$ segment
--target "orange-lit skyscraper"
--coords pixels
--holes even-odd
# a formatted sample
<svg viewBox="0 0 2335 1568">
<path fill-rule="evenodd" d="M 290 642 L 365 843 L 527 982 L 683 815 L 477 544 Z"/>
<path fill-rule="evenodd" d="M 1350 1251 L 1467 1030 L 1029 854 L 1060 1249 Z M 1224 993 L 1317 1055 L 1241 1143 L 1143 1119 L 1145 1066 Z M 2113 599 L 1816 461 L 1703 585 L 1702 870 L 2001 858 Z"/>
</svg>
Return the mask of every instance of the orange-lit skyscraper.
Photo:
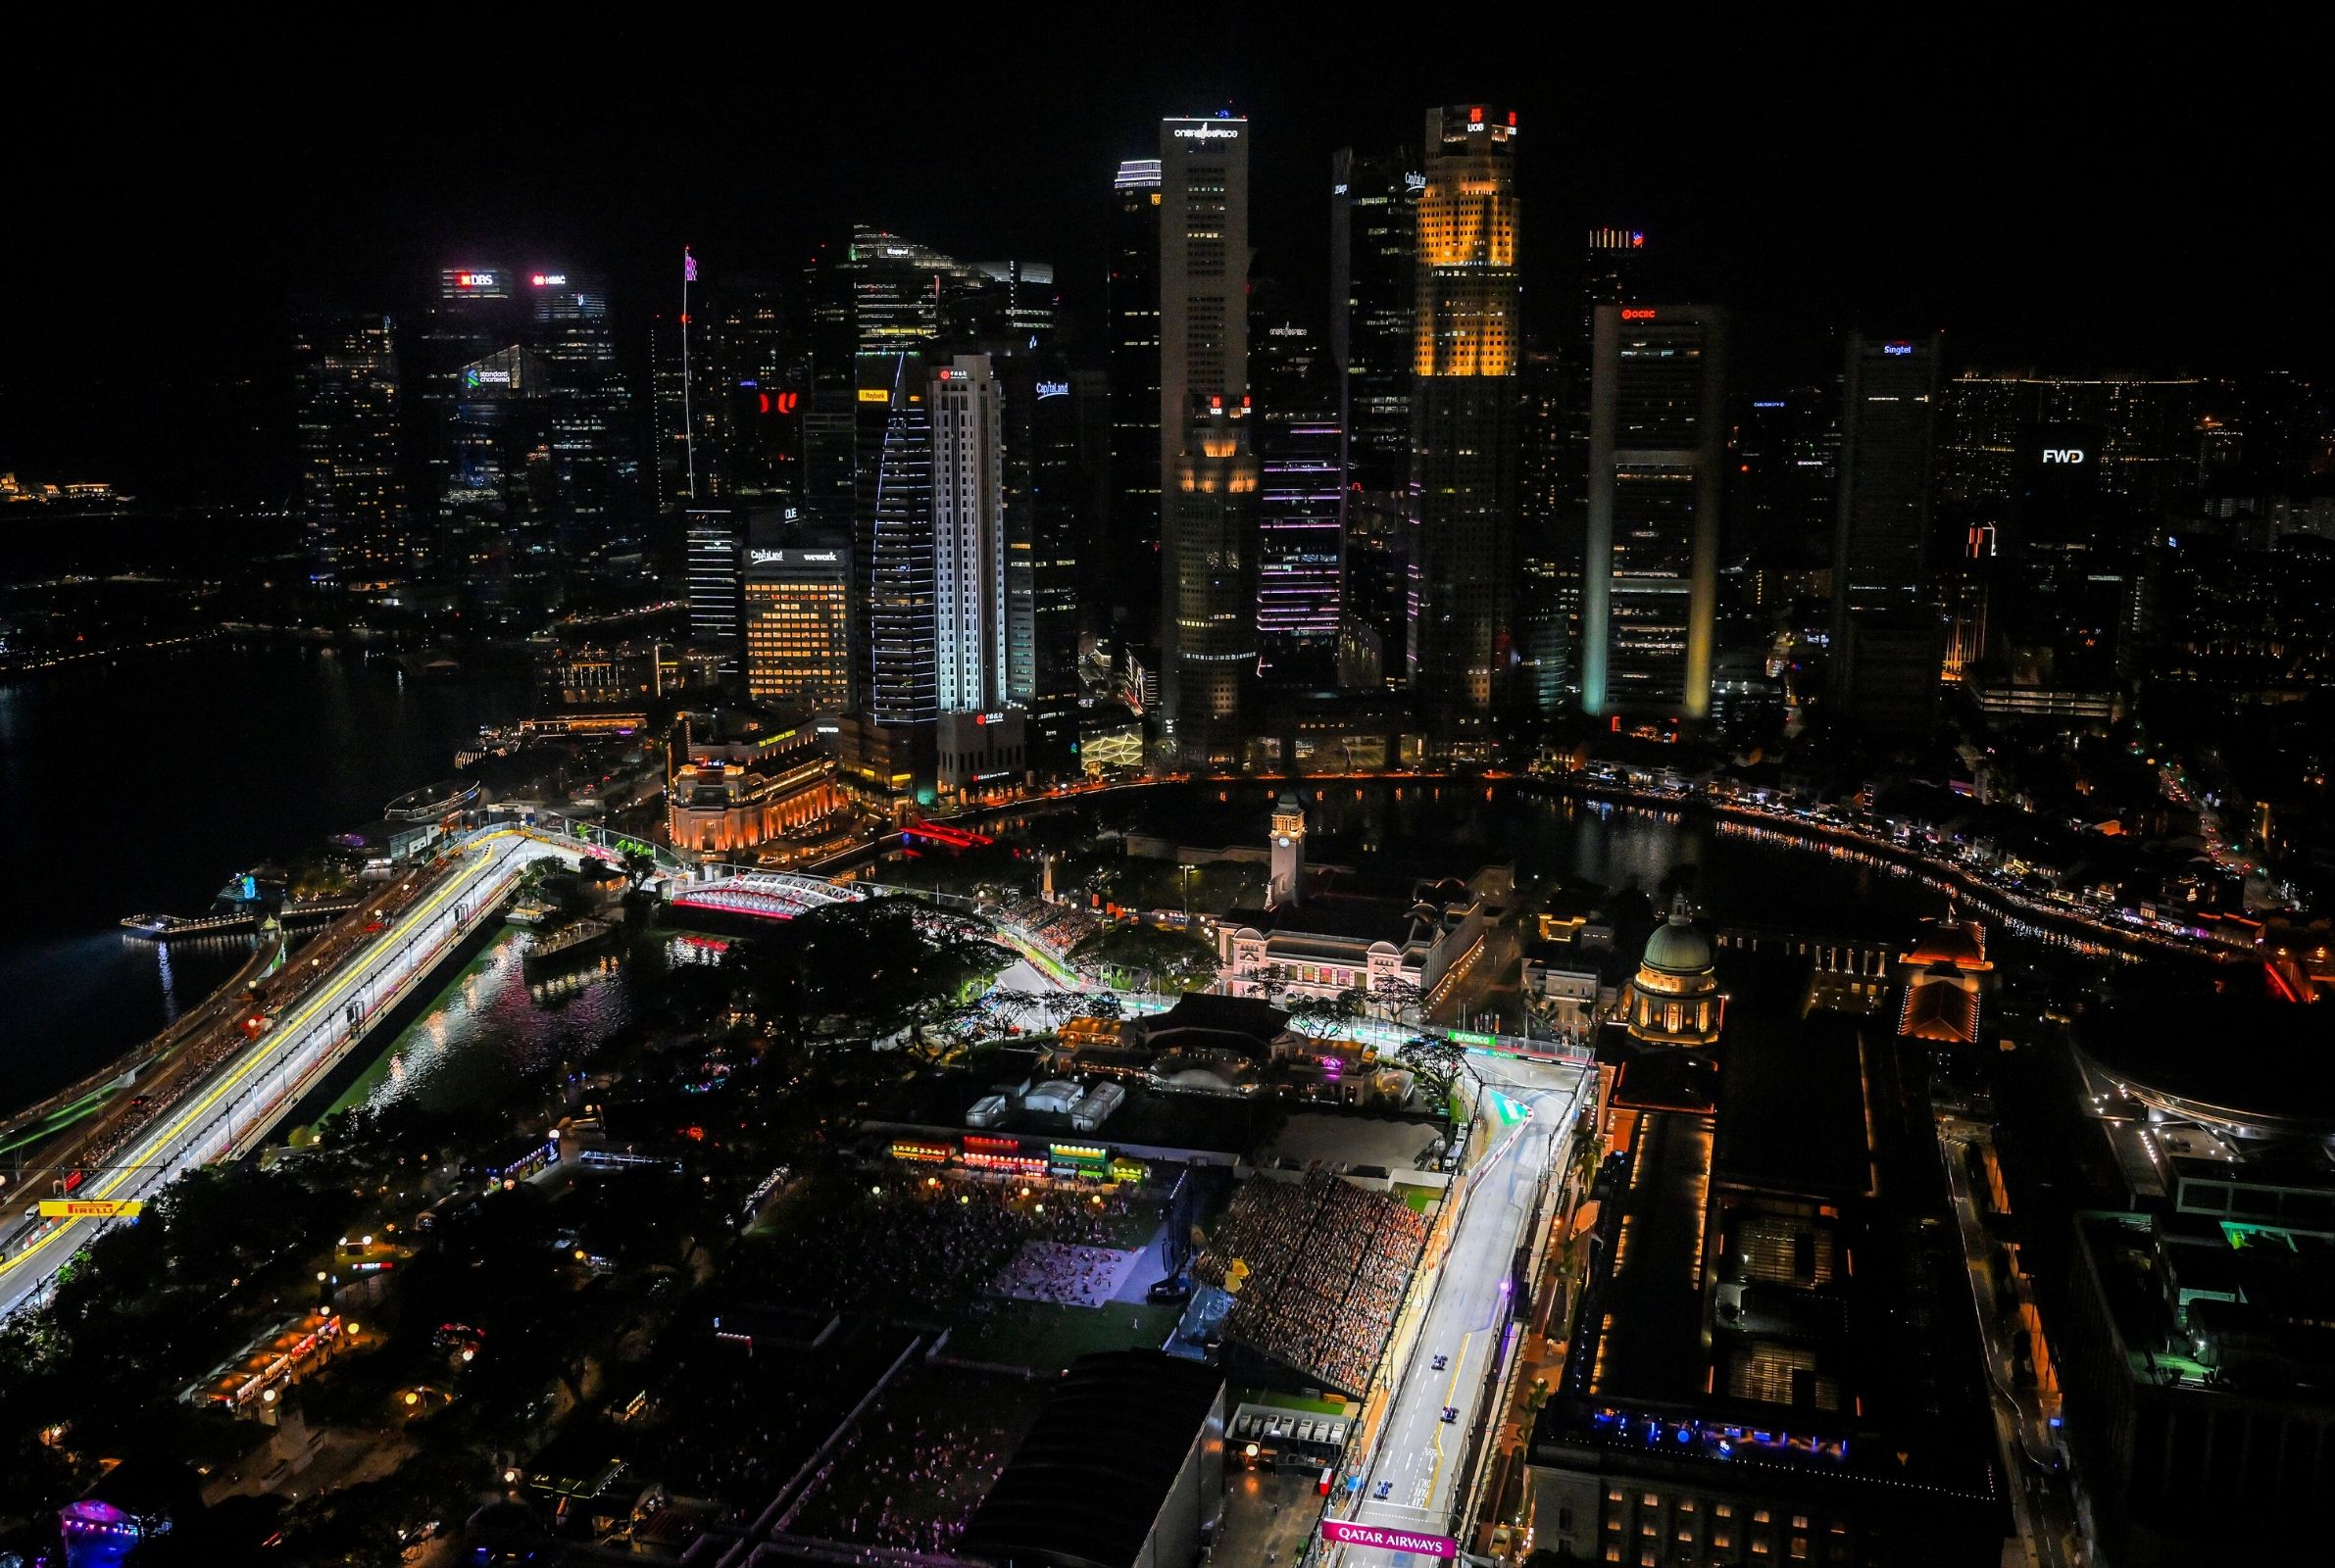
<svg viewBox="0 0 2335 1568">
<path fill-rule="evenodd" d="M 1413 475 L 1418 535 L 1414 575 L 1414 676 L 1422 710 L 1435 716 L 1440 743 L 1463 752 L 1489 744 L 1492 707 L 1511 660 L 1517 495 L 1520 337 L 1518 253 L 1519 207 L 1515 181 L 1515 115 L 1484 104 L 1430 109 L 1425 123 L 1425 183 L 1417 205 Z"/>
</svg>

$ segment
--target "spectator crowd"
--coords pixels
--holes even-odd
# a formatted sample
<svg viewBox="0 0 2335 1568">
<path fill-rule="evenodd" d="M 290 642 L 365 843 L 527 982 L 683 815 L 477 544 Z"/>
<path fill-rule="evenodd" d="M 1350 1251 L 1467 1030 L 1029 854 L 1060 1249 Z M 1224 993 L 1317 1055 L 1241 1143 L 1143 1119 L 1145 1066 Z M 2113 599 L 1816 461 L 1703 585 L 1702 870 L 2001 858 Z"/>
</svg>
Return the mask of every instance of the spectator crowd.
<svg viewBox="0 0 2335 1568">
<path fill-rule="evenodd" d="M 1235 1258 L 1248 1268 L 1225 1325 L 1225 1335 L 1315 1376 L 1326 1385 L 1358 1396 L 1366 1391 L 1425 1241 L 1426 1221 L 1404 1202 L 1315 1169 L 1300 1184 L 1254 1178 L 1240 1190 L 1194 1267 L 1202 1282 L 1222 1287 Z"/>
</svg>

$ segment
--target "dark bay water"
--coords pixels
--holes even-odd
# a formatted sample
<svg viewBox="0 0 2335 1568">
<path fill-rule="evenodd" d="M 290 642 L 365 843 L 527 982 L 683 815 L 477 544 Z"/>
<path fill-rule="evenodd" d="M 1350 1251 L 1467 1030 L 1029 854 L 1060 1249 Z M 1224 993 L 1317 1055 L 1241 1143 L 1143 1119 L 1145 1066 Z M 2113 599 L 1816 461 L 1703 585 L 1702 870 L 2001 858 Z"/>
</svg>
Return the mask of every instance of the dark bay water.
<svg viewBox="0 0 2335 1568">
<path fill-rule="evenodd" d="M 524 682 L 499 676 L 419 680 L 389 658 L 296 646 L 240 646 L 220 642 L 170 655 L 141 655 L 0 684 L 0 818 L 17 874 L 0 902 L 0 1107 L 39 1099 L 152 1034 L 237 967 L 249 947 L 228 940 L 174 946 L 168 954 L 120 934 L 119 918 L 142 910 L 200 913 L 231 874 L 377 819 L 385 803 L 407 789 L 448 774 L 454 748 L 487 720 L 510 716 L 526 703 Z"/>
</svg>

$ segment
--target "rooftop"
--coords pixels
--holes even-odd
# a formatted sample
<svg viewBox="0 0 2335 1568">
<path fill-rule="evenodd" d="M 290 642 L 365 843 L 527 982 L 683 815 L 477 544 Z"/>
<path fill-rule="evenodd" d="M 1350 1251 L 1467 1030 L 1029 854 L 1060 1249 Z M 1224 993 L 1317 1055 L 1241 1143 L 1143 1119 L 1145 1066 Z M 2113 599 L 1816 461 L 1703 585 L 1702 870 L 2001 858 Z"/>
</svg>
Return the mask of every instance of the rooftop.
<svg viewBox="0 0 2335 1568">
<path fill-rule="evenodd" d="M 1225 1388 L 1222 1373 L 1212 1367 L 1147 1350 L 1088 1354 L 1071 1365 L 1052 1391 L 1034 1428 L 1015 1454 L 961 1538 L 960 1548 L 975 1556 L 1031 1562 L 1133 1566 L 1193 1446 L 1201 1440 Z"/>
</svg>

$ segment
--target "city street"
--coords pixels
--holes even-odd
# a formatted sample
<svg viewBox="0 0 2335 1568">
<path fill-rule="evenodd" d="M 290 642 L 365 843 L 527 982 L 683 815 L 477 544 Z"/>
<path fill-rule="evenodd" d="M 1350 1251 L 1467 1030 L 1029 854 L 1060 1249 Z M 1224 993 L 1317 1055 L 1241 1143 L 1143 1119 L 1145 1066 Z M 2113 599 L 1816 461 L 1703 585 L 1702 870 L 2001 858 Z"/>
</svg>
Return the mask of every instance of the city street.
<svg viewBox="0 0 2335 1568">
<path fill-rule="evenodd" d="M 577 848 L 511 827 L 480 832 L 458 852 L 462 860 L 431 892 L 302 993 L 248 1048 L 221 1067 L 209 1083 L 167 1110 L 73 1196 L 76 1201 L 108 1202 L 148 1200 L 189 1167 L 249 1152 L 371 1020 L 402 998 L 465 933 L 472 918 L 500 899 L 527 862 Z M 72 1218 L 21 1223 L 0 1265 L 0 1318 L 41 1295 L 77 1249 L 109 1219 Z"/>
<path fill-rule="evenodd" d="M 1993 1246 L 1962 1157 L 1964 1148 L 1983 1147 L 1986 1130 L 1978 1124 L 1956 1119 L 1941 1123 L 1942 1150 L 1983 1340 L 1990 1397 L 2018 1534 L 2035 1568 L 2073 1568 L 2084 1560 L 2051 1413 L 2035 1393 L 2018 1383 L 2015 1329 L 2007 1326 L 1996 1308 L 1997 1292 Z"/>
<path fill-rule="evenodd" d="M 1470 1437 L 1482 1416 L 1484 1387 L 1505 1347 L 1512 1317 L 1511 1265 L 1534 1212 L 1544 1178 L 1566 1159 L 1582 1071 L 1539 1062 L 1481 1062 L 1485 1085 L 1522 1104 L 1526 1118 L 1500 1132 L 1467 1180 L 1448 1249 L 1424 1287 L 1430 1294 L 1419 1329 L 1406 1337 L 1400 1329 L 1390 1380 L 1394 1399 L 1362 1472 L 1364 1485 L 1351 1501 L 1340 1499 L 1336 1516 L 1365 1524 L 1447 1536 L 1456 1517 Z M 1406 1561 L 1412 1554 L 1343 1547 L 1353 1562 Z"/>
</svg>

